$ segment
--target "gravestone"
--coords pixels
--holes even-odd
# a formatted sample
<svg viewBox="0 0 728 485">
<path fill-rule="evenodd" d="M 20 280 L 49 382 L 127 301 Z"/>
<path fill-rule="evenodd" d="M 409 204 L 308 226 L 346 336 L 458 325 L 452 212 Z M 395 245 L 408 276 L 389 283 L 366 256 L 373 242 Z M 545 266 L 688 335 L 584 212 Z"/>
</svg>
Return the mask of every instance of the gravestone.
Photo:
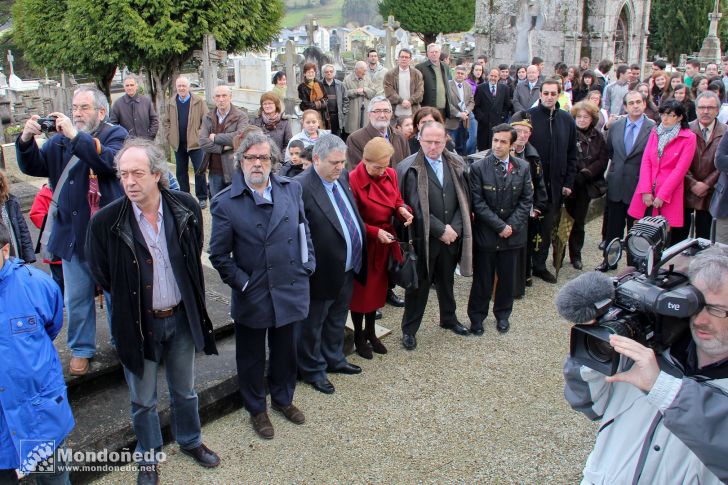
<svg viewBox="0 0 728 485">
<path fill-rule="evenodd" d="M 299 102 L 297 94 L 297 85 L 296 80 L 298 79 L 296 71 L 296 66 L 303 61 L 303 56 L 297 54 L 295 44 L 291 39 L 286 42 L 285 53 L 278 56 L 278 61 L 284 65 L 284 70 L 287 80 L 287 85 L 286 96 L 284 100 L 285 113 L 290 116 L 295 115 L 295 107 Z"/>
</svg>

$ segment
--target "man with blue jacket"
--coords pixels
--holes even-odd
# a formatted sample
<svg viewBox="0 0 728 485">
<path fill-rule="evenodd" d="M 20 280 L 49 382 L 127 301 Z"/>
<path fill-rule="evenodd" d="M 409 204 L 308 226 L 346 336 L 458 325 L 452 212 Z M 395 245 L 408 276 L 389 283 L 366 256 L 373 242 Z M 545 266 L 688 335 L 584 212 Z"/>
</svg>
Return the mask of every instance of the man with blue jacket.
<svg viewBox="0 0 728 485">
<path fill-rule="evenodd" d="M 90 274 L 85 255 L 85 238 L 92 212 L 123 195 L 123 191 L 116 176 L 113 160 L 128 135 L 124 128 L 104 121 L 108 112 L 108 102 L 104 94 L 92 87 L 79 87 L 74 94 L 72 104 L 72 119 L 60 112 L 50 113 L 55 117 L 55 133 L 40 149 L 33 138 L 41 133 L 37 114 L 29 119 L 16 143 L 17 162 L 21 171 L 31 176 L 48 178 L 49 184 L 58 195 L 53 198 L 58 202 L 54 218 L 51 210 L 45 231 L 52 226 L 47 246 L 48 252 L 62 259 L 65 285 L 65 304 L 68 315 L 68 345 L 73 354 L 69 366 L 71 375 L 83 375 L 88 372 L 90 359 L 95 355 L 96 347 L 95 341 L 96 331 L 95 296 L 96 286 Z"/>
<path fill-rule="evenodd" d="M 49 483 L 60 484 L 68 483 L 68 473 L 54 463 L 54 468 L 47 468 L 53 461 L 47 461 L 75 426 L 67 396 L 60 360 L 52 342 L 60 331 L 63 323 L 63 301 L 60 289 L 50 277 L 14 258 L 9 258 L 10 231 L 0 222 L 0 317 L 0 414 L 0 483 L 17 483 L 16 468 L 26 474 L 36 471 L 52 472 L 36 474 L 36 482 L 42 485 Z"/>
</svg>

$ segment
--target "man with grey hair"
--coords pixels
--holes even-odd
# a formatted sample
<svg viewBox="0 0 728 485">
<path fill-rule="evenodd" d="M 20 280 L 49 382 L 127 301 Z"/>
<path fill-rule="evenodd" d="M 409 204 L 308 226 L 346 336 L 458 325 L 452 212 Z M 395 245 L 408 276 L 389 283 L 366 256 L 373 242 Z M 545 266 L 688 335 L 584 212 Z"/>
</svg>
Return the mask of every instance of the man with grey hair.
<svg viewBox="0 0 728 485">
<path fill-rule="evenodd" d="M 529 65 L 526 71 L 526 81 L 522 83 L 518 83 L 514 91 L 512 99 L 512 106 L 513 112 L 525 111 L 534 106 L 539 99 L 540 93 L 540 87 L 542 82 L 539 76 L 540 73 L 538 67 L 534 65 Z"/>
<path fill-rule="evenodd" d="M 450 99 L 448 86 L 449 74 L 449 67 L 440 61 L 441 45 L 433 43 L 427 46 L 427 54 L 428 60 L 414 66 L 421 72 L 423 79 L 424 91 L 421 105 L 433 107 L 439 110 L 443 116 L 443 120 L 451 117 Z"/>
<path fill-rule="evenodd" d="M 690 260 L 688 272 L 691 285 L 702 294 L 703 304 L 699 312 L 690 317 L 689 328 L 671 347 L 659 353 L 627 337 L 612 335 L 608 344 L 622 356 L 618 373 L 608 377 L 568 357 L 564 366 L 565 397 L 572 408 L 584 414 L 591 420 L 602 420 L 598 438 L 583 471 L 583 483 L 675 483 L 677 476 L 680 483 L 718 484 L 728 482 L 728 440 L 724 439 L 728 432 L 728 301 L 728 254 L 724 247 L 714 247 L 700 253 Z"/>
<path fill-rule="evenodd" d="M 366 126 L 368 119 L 368 113 L 366 109 L 367 104 L 376 94 L 376 88 L 370 77 L 366 72 L 368 68 L 366 63 L 362 61 L 358 61 L 355 65 L 354 70 L 344 78 L 345 93 L 349 100 L 349 110 L 346 119 L 344 130 L 347 134 L 351 134 L 357 130 Z"/>
<path fill-rule="evenodd" d="M 362 285 L 366 284 L 367 267 L 366 228 L 360 216 L 344 167 L 346 160 L 346 146 L 343 141 L 334 135 L 328 134 L 320 137 L 313 150 L 313 167 L 298 175 L 295 180 L 301 184 L 306 218 L 309 225 L 315 253 L 327 256 L 318 260 L 316 270 L 310 279 L 310 307 L 307 318 L 303 323 L 298 341 L 298 367 L 301 378 L 320 392 L 331 395 L 335 390 L 326 373 L 359 374 L 362 368 L 348 362 L 343 350 L 344 332 L 355 280 Z"/>
<path fill-rule="evenodd" d="M 367 108 L 369 121 L 366 126 L 350 134 L 346 141 L 347 151 L 348 168 L 352 170 L 361 162 L 364 147 L 372 138 L 379 137 L 385 138 L 395 148 L 389 164 L 393 167 L 410 154 L 409 146 L 404 136 L 394 131 L 391 125 L 393 110 L 390 102 L 385 96 L 381 95 L 371 99 Z"/>
<path fill-rule="evenodd" d="M 129 74 L 124 80 L 124 88 L 125 94 L 113 103 L 110 115 L 110 122 L 116 124 L 123 126 L 129 132 L 129 136 L 134 137 L 141 137 L 153 140 L 156 136 L 159 126 L 158 117 L 151 100 L 149 96 L 138 94 L 139 89 L 137 76 L 133 74 Z"/>
<path fill-rule="evenodd" d="M 157 380 L 159 365 L 164 362 L 172 409 L 172 427 L 182 452 L 190 456 L 200 465 L 207 468 L 219 466 L 220 458 L 202 443 L 197 394 L 194 389 L 194 368 L 195 350 L 217 355 L 211 320 L 206 312 L 203 270 L 200 257 L 204 240 L 201 210 L 196 200 L 188 193 L 168 190 L 167 155 L 149 139 L 128 139 L 116 157 L 116 166 L 126 195 L 100 210 L 90 223 L 86 245 L 89 266 L 96 282 L 106 291 L 111 292 L 113 321 L 112 332 L 129 389 L 132 421 L 137 440 L 137 451 L 141 453 L 138 483 L 158 484 L 158 455 L 163 443 L 157 407 Z"/>
<path fill-rule="evenodd" d="M 269 351 L 268 387 L 271 397 L 271 407 L 294 424 L 302 424 L 305 420 L 304 414 L 292 403 L 296 384 L 297 359 L 295 338 L 309 310 L 309 277 L 316 268 L 313 246 L 301 196 L 301 186 L 297 181 L 272 174 L 272 166 L 280 162 L 281 155 L 276 143 L 261 132 L 250 132 L 235 152 L 236 161 L 230 186 L 218 194 L 211 202 L 212 228 L 209 250 L 210 260 L 224 282 L 231 287 L 231 316 L 235 322 L 236 356 L 239 386 L 245 409 L 250 413 L 253 428 L 262 439 L 274 438 L 274 429 L 267 412 L 265 373 L 267 336 Z"/>
<path fill-rule="evenodd" d="M 710 235 L 712 217 L 709 210 L 715 189 L 721 173 L 715 165 L 717 151 L 722 139 L 728 130 L 727 126 L 717 120 L 721 103 L 717 94 L 711 91 L 707 91 L 700 94 L 695 100 L 697 119 L 689 123 L 689 128 L 696 136 L 696 150 L 690 167 L 685 176 L 684 225 L 680 228 L 673 228 L 672 244 L 684 239 L 689 235 L 691 213 L 695 213 L 695 236 L 708 239 Z"/>
<path fill-rule="evenodd" d="M 455 79 L 449 81 L 448 85 L 451 99 L 454 101 L 451 106 L 452 116 L 446 123 L 446 128 L 455 145 L 456 152 L 462 156 L 466 156 L 466 145 L 469 135 L 468 130 L 475 103 L 472 90 L 469 84 L 465 83 L 467 75 L 467 69 L 464 65 L 460 65 L 455 68 Z"/>
<path fill-rule="evenodd" d="M 323 78 L 321 83 L 326 97 L 326 108 L 327 118 L 325 121 L 327 125 L 326 128 L 330 129 L 331 133 L 341 137 L 343 125 L 344 127 L 345 117 L 349 110 L 349 99 L 346 93 L 346 90 L 342 82 L 335 78 L 335 67 L 331 64 L 325 64 L 322 68 Z"/>
<path fill-rule="evenodd" d="M 189 173 L 189 162 L 191 161 L 194 170 L 195 194 L 202 209 L 206 208 L 208 196 L 207 179 L 204 171 L 199 173 L 203 155 L 199 141 L 199 134 L 202 124 L 202 120 L 207 111 L 207 106 L 203 98 L 190 92 L 190 80 L 185 76 L 179 76 L 175 82 L 176 94 L 167 101 L 166 115 L 163 120 L 167 140 L 175 155 L 176 175 L 181 191 L 190 192 Z"/>
<path fill-rule="evenodd" d="M 113 160 L 128 134 L 124 128 L 104 121 L 108 112 L 108 103 L 104 94 L 92 87 L 84 86 L 75 91 L 72 103 L 72 119 L 59 111 L 48 115 L 55 118 L 53 128 L 56 132 L 40 149 L 34 139 L 41 131 L 37 114 L 30 117 L 16 143 L 16 154 L 19 167 L 23 173 L 37 177 L 47 177 L 54 194 L 44 233 L 50 237 L 42 240 L 48 252 L 62 259 L 65 285 L 65 305 L 68 316 L 68 345 L 72 352 L 69 371 L 73 375 L 83 375 L 88 372 L 90 359 L 94 356 L 96 349 L 95 285 L 88 268 L 85 253 L 85 238 L 92 212 L 123 195 L 123 191 L 116 176 Z M 98 204 L 89 204 L 89 192 L 92 188 L 98 195 Z"/>
</svg>

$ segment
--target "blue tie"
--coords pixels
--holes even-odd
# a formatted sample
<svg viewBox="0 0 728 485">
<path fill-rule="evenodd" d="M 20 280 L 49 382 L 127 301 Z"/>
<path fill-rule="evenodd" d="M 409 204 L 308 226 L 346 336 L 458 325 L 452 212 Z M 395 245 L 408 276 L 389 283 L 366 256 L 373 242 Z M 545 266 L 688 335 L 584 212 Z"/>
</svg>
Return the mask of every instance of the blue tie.
<svg viewBox="0 0 728 485">
<path fill-rule="evenodd" d="M 636 124 L 635 123 L 631 123 L 628 127 L 628 129 L 625 142 L 626 154 L 632 153 L 631 152 L 634 142 L 634 129 L 636 128 Z"/>
<path fill-rule="evenodd" d="M 443 172 L 442 161 L 440 160 L 434 160 L 432 164 L 432 167 L 434 171 L 441 186 L 444 186 L 444 181 Z"/>
<path fill-rule="evenodd" d="M 362 243 L 354 221 L 342 197 L 337 188 L 337 184 L 333 184 L 332 192 L 340 213 L 344 220 L 347 229 L 349 233 L 352 246 L 352 265 L 354 272 L 358 273 L 361 269 L 362 257 Z"/>
</svg>

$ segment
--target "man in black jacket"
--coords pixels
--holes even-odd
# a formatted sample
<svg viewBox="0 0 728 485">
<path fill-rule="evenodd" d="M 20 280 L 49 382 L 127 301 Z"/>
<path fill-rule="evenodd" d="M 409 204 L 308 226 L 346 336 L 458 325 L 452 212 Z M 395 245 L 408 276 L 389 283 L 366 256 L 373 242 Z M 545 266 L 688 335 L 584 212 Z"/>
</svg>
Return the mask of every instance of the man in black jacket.
<svg viewBox="0 0 728 485">
<path fill-rule="evenodd" d="M 105 207 L 92 219 L 87 236 L 86 249 L 90 270 L 97 283 L 112 294 L 113 335 L 129 388 L 133 426 L 137 439 L 137 451 L 142 453 L 138 484 L 158 484 L 157 455 L 163 444 L 157 408 L 157 379 L 159 364 L 164 361 L 173 410 L 172 425 L 181 450 L 203 467 L 217 467 L 221 459 L 202 443 L 197 394 L 194 389 L 194 355 L 196 350 L 217 355 L 211 321 L 205 308 L 203 272 L 200 258 L 203 241 L 201 211 L 196 200 L 188 193 L 168 191 L 167 157 L 151 140 L 138 138 L 128 140 L 118 154 L 116 164 L 126 196 Z"/>
<path fill-rule="evenodd" d="M 500 73 L 498 69 L 492 69 L 488 76 L 488 82 L 483 83 L 478 86 L 475 93 L 474 114 L 478 122 L 477 146 L 479 150 L 485 150 L 491 148 L 492 132 L 492 127 L 499 124 L 503 123 L 504 119 L 512 109 L 510 89 L 507 85 L 498 82 Z"/>
<path fill-rule="evenodd" d="M 555 217 L 559 213 L 563 197 L 567 197 L 571 194 L 576 174 L 577 151 L 576 146 L 576 128 L 574 120 L 568 112 L 561 110 L 557 101 L 561 90 L 558 81 L 550 79 L 542 82 L 539 105 L 529 110 L 533 131 L 530 142 L 540 155 L 547 190 L 548 202 L 543 213 L 540 236 L 543 242 L 542 249 L 533 257 L 533 275 L 551 283 L 556 283 L 556 276 L 546 269 L 546 265 Z"/>
<path fill-rule="evenodd" d="M 498 332 L 505 333 L 509 328 L 509 317 L 512 311 L 517 259 L 519 251 L 526 243 L 529 213 L 531 209 L 533 194 L 529 163 L 510 155 L 510 148 L 517 138 L 516 130 L 506 123 L 493 127 L 492 152 L 472 165 L 469 175 L 472 208 L 475 218 L 473 223 L 474 241 L 474 276 L 468 304 L 468 313 L 471 323 L 470 331 L 475 335 L 483 335 L 483 322 L 487 315 L 494 279 L 498 277 L 493 312 L 496 318 Z"/>
<path fill-rule="evenodd" d="M 424 91 L 421 106 L 429 106 L 437 108 L 443 116 L 443 120 L 451 117 L 450 99 L 448 92 L 449 69 L 444 63 L 440 61 L 440 55 L 441 49 L 440 45 L 432 43 L 427 46 L 427 54 L 428 60 L 415 66 L 422 74 L 424 86 Z"/>
</svg>

